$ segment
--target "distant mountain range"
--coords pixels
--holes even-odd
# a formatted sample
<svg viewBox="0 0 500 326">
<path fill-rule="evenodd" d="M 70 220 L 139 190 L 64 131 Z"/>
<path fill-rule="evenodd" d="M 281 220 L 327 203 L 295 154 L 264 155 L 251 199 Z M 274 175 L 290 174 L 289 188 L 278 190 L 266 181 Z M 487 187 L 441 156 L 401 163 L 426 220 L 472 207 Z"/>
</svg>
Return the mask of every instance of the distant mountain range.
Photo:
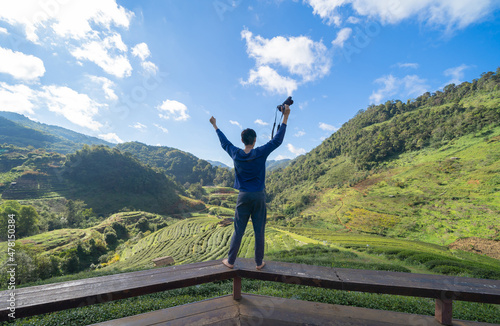
<svg viewBox="0 0 500 326">
<path fill-rule="evenodd" d="M 0 111 L 0 144 L 12 145 L 23 148 L 29 148 L 44 149 L 49 152 L 54 152 L 66 155 L 80 150 L 86 145 L 102 145 L 119 150 L 124 153 L 128 152 L 144 163 L 163 170 L 165 174 L 172 177 L 181 184 L 201 182 L 208 185 L 213 184 L 216 177 L 218 184 L 231 185 L 234 179 L 229 173 L 221 171 L 217 173 L 220 168 L 230 168 L 219 162 L 210 163 L 191 154 L 177 149 L 165 146 L 152 146 L 136 142 L 121 143 L 117 145 L 98 138 L 72 131 L 65 128 L 33 121 L 23 115 L 11 112 Z"/>
<path fill-rule="evenodd" d="M 84 144 L 91 145 L 105 145 L 112 148 L 116 145 L 101 139 L 76 132 L 70 130 L 62 127 L 36 122 L 31 120 L 25 116 L 17 113 L 0 111 L 0 143 L 6 143 L 21 147 L 32 146 L 36 148 L 43 148 L 47 150 L 64 154 L 71 153 L 82 148 Z"/>
<path fill-rule="evenodd" d="M 218 161 L 206 160 L 208 162 L 213 166 L 217 167 L 228 168 L 232 168 L 227 165 L 223 163 Z"/>
</svg>

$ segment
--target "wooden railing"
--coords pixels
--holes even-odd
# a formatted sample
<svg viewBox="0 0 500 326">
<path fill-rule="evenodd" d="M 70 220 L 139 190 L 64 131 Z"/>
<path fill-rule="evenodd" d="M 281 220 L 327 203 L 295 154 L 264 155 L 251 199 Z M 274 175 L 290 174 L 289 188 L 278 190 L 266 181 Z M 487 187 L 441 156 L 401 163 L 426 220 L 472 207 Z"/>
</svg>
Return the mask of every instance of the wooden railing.
<svg viewBox="0 0 500 326">
<path fill-rule="evenodd" d="M 241 299 L 241 279 L 246 278 L 350 291 L 355 291 L 431 298 L 436 300 L 435 318 L 443 325 L 452 325 L 452 305 L 454 300 L 500 304 L 500 281 L 449 276 L 380 271 L 334 268 L 279 262 L 267 262 L 266 267 L 259 271 L 255 269 L 255 263 L 248 259 L 238 259 L 234 269 L 229 269 L 221 264 L 221 260 L 160 268 L 44 285 L 16 289 L 13 296 L 11 291 L 0 291 L 0 321 L 10 320 L 9 314 L 15 311 L 16 318 L 24 317 L 100 303 L 183 287 L 222 280 L 233 279 L 233 298 L 237 300 Z M 15 297 L 14 305 L 9 299 Z"/>
</svg>

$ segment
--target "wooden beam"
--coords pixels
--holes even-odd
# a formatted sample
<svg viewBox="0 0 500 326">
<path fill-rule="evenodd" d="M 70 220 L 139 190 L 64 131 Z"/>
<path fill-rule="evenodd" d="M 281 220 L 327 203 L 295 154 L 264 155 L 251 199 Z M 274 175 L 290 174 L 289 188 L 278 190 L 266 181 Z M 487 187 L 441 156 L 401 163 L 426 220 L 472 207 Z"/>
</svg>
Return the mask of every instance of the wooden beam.
<svg viewBox="0 0 500 326">
<path fill-rule="evenodd" d="M 435 317 L 438 322 L 444 325 L 452 325 L 452 300 L 446 299 L 436 299 L 435 312 Z"/>
<path fill-rule="evenodd" d="M 101 303 L 168 290 L 217 281 L 230 279 L 236 276 L 236 271 L 228 269 L 218 261 L 206 262 L 160 268 L 91 278 L 16 289 L 16 318 L 25 317 Z M 10 291 L 0 291 L 0 321 L 8 320 L 9 304 L 8 299 Z"/>
<path fill-rule="evenodd" d="M 336 268 L 282 262 L 268 261 L 263 269 L 257 272 L 252 259 L 238 258 L 235 267 L 239 276 L 247 278 L 302 285 L 350 291 L 368 292 L 418 297 L 437 298 L 443 298 L 444 292 L 447 299 L 485 303 L 500 304 L 500 280 L 479 279 L 454 276 L 367 270 Z"/>
<path fill-rule="evenodd" d="M 241 292 L 242 284 L 241 277 L 237 276 L 236 275 L 233 279 L 233 299 L 236 300 L 241 300 L 242 296 Z"/>
</svg>

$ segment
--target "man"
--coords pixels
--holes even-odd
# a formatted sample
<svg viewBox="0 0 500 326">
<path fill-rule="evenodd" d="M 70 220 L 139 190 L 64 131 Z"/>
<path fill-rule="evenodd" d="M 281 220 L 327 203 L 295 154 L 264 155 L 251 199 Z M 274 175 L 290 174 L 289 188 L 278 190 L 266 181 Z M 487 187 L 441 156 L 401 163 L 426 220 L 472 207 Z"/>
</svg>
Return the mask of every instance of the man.
<svg viewBox="0 0 500 326">
<path fill-rule="evenodd" d="M 256 135 L 255 130 L 249 129 L 242 130 L 241 139 L 246 148 L 243 149 L 237 148 L 229 141 L 217 126 L 215 117 L 211 117 L 210 121 L 217 133 L 222 147 L 229 155 L 233 159 L 235 171 L 235 179 L 234 188 L 239 190 L 235 213 L 234 232 L 231 240 L 228 258 L 223 260 L 223 264 L 229 268 L 233 268 L 249 218 L 251 217 L 255 236 L 255 256 L 256 268 L 259 270 L 266 266 L 263 260 L 265 244 L 264 238 L 266 218 L 265 171 L 265 163 L 270 153 L 280 146 L 283 141 L 290 112 L 289 106 L 285 105 L 282 125 L 273 139 L 266 144 L 255 149 Z"/>
</svg>

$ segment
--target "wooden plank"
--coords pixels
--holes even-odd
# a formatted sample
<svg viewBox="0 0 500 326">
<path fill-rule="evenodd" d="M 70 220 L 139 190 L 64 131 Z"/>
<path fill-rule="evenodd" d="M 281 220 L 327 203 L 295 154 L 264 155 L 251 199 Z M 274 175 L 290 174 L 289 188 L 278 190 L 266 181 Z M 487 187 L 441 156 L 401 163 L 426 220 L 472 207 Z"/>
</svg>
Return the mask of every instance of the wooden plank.
<svg viewBox="0 0 500 326">
<path fill-rule="evenodd" d="M 237 276 L 236 275 L 233 279 L 233 299 L 236 300 L 240 300 L 242 296 L 241 295 L 241 290 L 242 286 L 241 281 L 241 277 Z"/>
<path fill-rule="evenodd" d="M 181 268 L 174 266 L 146 271 L 113 275 L 88 279 L 81 282 L 66 282 L 31 288 L 16 289 L 16 317 L 18 318 L 94 304 L 106 302 L 151 293 L 221 280 L 229 279 L 235 276 L 235 271 L 227 269 L 219 260 L 208 263 L 186 265 Z M 9 291 L 2 291 L 0 295 L 0 320 L 7 320 L 9 312 L 7 298 Z"/>
<path fill-rule="evenodd" d="M 221 264 L 216 266 L 204 267 L 190 270 L 186 270 L 181 273 L 176 272 L 156 273 L 142 277 L 121 279 L 121 274 L 115 276 L 115 278 L 104 283 L 99 280 L 91 280 L 85 284 L 80 284 L 69 287 L 65 287 L 56 291 L 41 291 L 34 293 L 24 292 L 24 289 L 19 289 L 17 294 L 22 295 L 34 304 L 39 301 L 44 302 L 50 300 L 64 300 L 86 296 L 91 294 L 96 295 L 100 295 L 104 298 L 110 295 L 107 294 L 118 291 L 131 291 L 137 289 L 144 288 L 148 286 L 154 286 L 165 283 L 180 282 L 185 279 L 188 284 L 189 279 L 213 275 L 214 279 L 218 279 L 218 274 L 226 274 L 228 269 L 224 269 Z M 19 303 L 23 303 L 23 299 L 19 299 Z"/>
<path fill-rule="evenodd" d="M 435 317 L 438 322 L 444 325 L 452 325 L 452 300 L 444 300 L 436 299 L 435 306 Z"/>
<path fill-rule="evenodd" d="M 241 277 L 327 288 L 354 291 L 378 293 L 455 300 L 500 304 L 500 280 L 491 280 L 439 275 L 363 270 L 336 268 L 278 262 L 266 262 L 266 267 L 260 271 L 256 270 L 252 260 L 238 258 L 235 267 Z"/>
<path fill-rule="evenodd" d="M 238 304 L 233 300 L 231 295 L 224 296 L 169 308 L 137 315 L 122 318 L 94 324 L 91 326 L 109 326 L 162 325 L 198 325 L 221 324 L 236 325 L 235 321 L 239 319 Z"/>
<path fill-rule="evenodd" d="M 342 289 L 342 281 L 337 275 L 335 269 L 321 266 L 316 266 L 301 264 L 297 264 L 269 261 L 266 262 L 266 266 L 260 270 L 256 270 L 254 260 L 238 258 L 235 264 L 235 268 L 241 277 L 255 279 L 286 283 L 291 284 L 296 284 L 334 289 Z"/>
<path fill-rule="evenodd" d="M 433 316 L 427 316 L 356 307 L 336 305 L 298 300 L 278 298 L 244 293 L 242 299 L 239 303 L 241 325 L 332 325 L 339 326 L 350 325 L 354 326 L 367 325 L 379 326 L 392 325 L 406 326 L 411 325 L 441 326 Z M 491 326 L 494 324 L 465 321 L 459 321 L 455 320 L 453 325 L 468 326 Z"/>
<path fill-rule="evenodd" d="M 494 280 L 478 279 L 462 277 L 413 273 L 407 273 L 383 271 L 373 271 L 346 269 L 337 269 L 337 274 L 343 283 L 343 290 L 382 293 L 400 295 L 441 299 L 469 301 L 487 303 L 500 304 L 500 280 Z"/>
</svg>

